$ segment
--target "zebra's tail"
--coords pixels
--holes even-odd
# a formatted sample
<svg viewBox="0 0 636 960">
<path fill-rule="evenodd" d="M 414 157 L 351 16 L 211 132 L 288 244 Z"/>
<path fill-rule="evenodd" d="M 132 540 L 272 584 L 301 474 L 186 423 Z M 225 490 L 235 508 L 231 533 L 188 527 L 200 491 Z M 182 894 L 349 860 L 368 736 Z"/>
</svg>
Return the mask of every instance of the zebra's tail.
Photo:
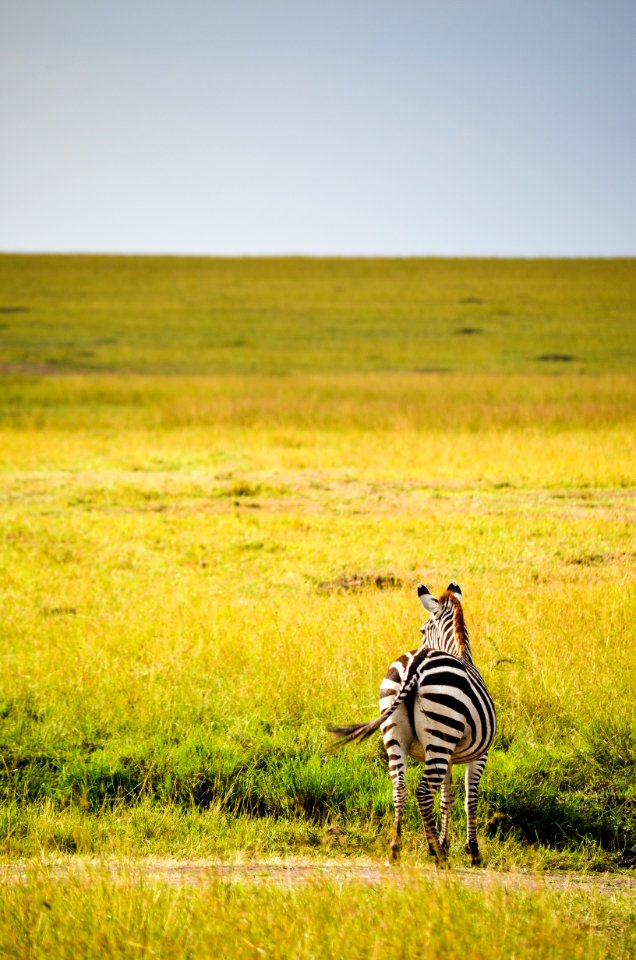
<svg viewBox="0 0 636 960">
<path fill-rule="evenodd" d="M 373 734 L 394 712 L 406 699 L 416 685 L 419 679 L 419 668 L 431 652 L 429 648 L 421 648 L 414 657 L 401 687 L 391 704 L 376 718 L 372 721 L 345 727 L 332 726 L 327 729 L 338 738 L 333 747 L 339 747 L 352 742 L 361 742 Z"/>
<path fill-rule="evenodd" d="M 357 724 L 349 726 L 329 726 L 329 731 L 337 737 L 333 747 L 340 747 L 348 743 L 355 742 L 361 742 L 373 734 L 380 726 L 390 713 L 390 711 L 384 711 L 380 716 L 370 722 Z"/>
</svg>

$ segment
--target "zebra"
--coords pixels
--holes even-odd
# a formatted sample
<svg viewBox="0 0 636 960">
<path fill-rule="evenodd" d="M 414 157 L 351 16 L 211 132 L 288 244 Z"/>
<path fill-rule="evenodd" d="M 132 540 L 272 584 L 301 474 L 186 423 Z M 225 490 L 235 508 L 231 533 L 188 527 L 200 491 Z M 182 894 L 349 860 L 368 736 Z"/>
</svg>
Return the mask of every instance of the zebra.
<svg viewBox="0 0 636 960">
<path fill-rule="evenodd" d="M 422 626 L 422 644 L 418 649 L 402 655 L 390 665 L 380 689 L 380 715 L 372 721 L 345 727 L 329 727 L 337 737 L 336 746 L 362 741 L 380 727 L 388 757 L 395 812 L 394 831 L 390 844 L 393 860 L 399 856 L 402 817 L 407 795 L 405 780 L 407 755 L 424 763 L 424 773 L 415 793 L 429 849 L 439 866 L 447 866 L 448 830 L 453 798 L 451 774 L 453 764 L 465 764 L 465 808 L 467 819 L 466 850 L 474 866 L 482 863 L 476 833 L 476 815 L 478 788 L 496 728 L 495 708 L 481 675 L 474 665 L 463 613 L 461 588 L 453 581 L 438 599 L 433 597 L 424 585 L 418 584 L 418 597 L 431 618 Z M 437 788 L 441 788 L 441 831 L 438 837 L 433 817 L 433 801 Z"/>
</svg>

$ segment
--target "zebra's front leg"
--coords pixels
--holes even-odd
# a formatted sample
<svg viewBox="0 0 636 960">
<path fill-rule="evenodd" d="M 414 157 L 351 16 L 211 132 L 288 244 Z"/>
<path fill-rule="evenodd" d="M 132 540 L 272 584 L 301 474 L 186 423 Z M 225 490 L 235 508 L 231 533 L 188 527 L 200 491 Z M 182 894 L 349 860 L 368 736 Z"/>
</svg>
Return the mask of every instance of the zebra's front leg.
<svg viewBox="0 0 636 960">
<path fill-rule="evenodd" d="M 442 850 L 447 854 L 449 845 L 448 836 L 450 819 L 453 801 L 452 782 L 452 768 L 449 763 L 446 773 L 446 775 L 441 785 L 441 796 L 440 800 L 441 814 L 441 830 L 439 840 Z"/>
<path fill-rule="evenodd" d="M 480 865 L 482 860 L 478 845 L 476 833 L 476 816 L 479 782 L 487 761 L 487 752 L 476 760 L 467 764 L 465 772 L 465 808 L 467 820 L 467 834 L 466 851 L 471 857 L 471 863 L 475 866 Z"/>
</svg>

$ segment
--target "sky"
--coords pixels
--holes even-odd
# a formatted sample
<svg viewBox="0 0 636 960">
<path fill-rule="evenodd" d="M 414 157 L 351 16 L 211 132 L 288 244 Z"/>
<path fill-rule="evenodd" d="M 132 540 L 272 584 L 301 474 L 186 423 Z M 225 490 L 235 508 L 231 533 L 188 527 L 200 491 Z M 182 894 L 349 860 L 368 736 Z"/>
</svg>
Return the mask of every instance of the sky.
<svg viewBox="0 0 636 960">
<path fill-rule="evenodd" d="M 178 0 L 0 0 L 0 252 L 85 252 L 250 255 L 614 256 L 636 254 L 636 0 Z"/>
</svg>

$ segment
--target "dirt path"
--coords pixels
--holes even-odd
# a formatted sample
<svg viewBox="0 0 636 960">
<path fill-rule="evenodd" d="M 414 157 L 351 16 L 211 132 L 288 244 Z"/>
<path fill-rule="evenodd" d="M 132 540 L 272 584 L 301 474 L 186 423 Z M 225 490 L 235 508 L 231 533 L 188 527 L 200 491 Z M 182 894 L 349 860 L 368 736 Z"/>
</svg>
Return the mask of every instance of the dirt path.
<svg viewBox="0 0 636 960">
<path fill-rule="evenodd" d="M 204 860 L 179 860 L 150 858 L 126 861 L 100 860 L 82 857 L 70 857 L 63 860 L 17 861 L 0 864 L 0 882 L 28 882 L 32 878 L 43 875 L 62 880 L 72 876 L 82 879 L 110 874 L 115 881 L 137 881 L 145 883 L 163 883 L 173 886 L 189 885 L 202 886 L 214 880 L 236 883 L 272 884 L 285 887 L 324 882 L 346 885 L 351 883 L 378 886 L 389 884 L 406 885 L 425 879 L 435 884 L 460 882 L 473 886 L 500 886 L 509 888 L 583 890 L 617 893 L 636 892 L 636 876 L 622 872 L 597 874 L 506 872 L 484 869 L 457 868 L 447 871 L 438 871 L 434 867 L 398 864 L 394 865 L 366 859 L 337 860 L 329 861 L 291 859 L 271 862 L 251 861 L 232 863 Z"/>
</svg>

